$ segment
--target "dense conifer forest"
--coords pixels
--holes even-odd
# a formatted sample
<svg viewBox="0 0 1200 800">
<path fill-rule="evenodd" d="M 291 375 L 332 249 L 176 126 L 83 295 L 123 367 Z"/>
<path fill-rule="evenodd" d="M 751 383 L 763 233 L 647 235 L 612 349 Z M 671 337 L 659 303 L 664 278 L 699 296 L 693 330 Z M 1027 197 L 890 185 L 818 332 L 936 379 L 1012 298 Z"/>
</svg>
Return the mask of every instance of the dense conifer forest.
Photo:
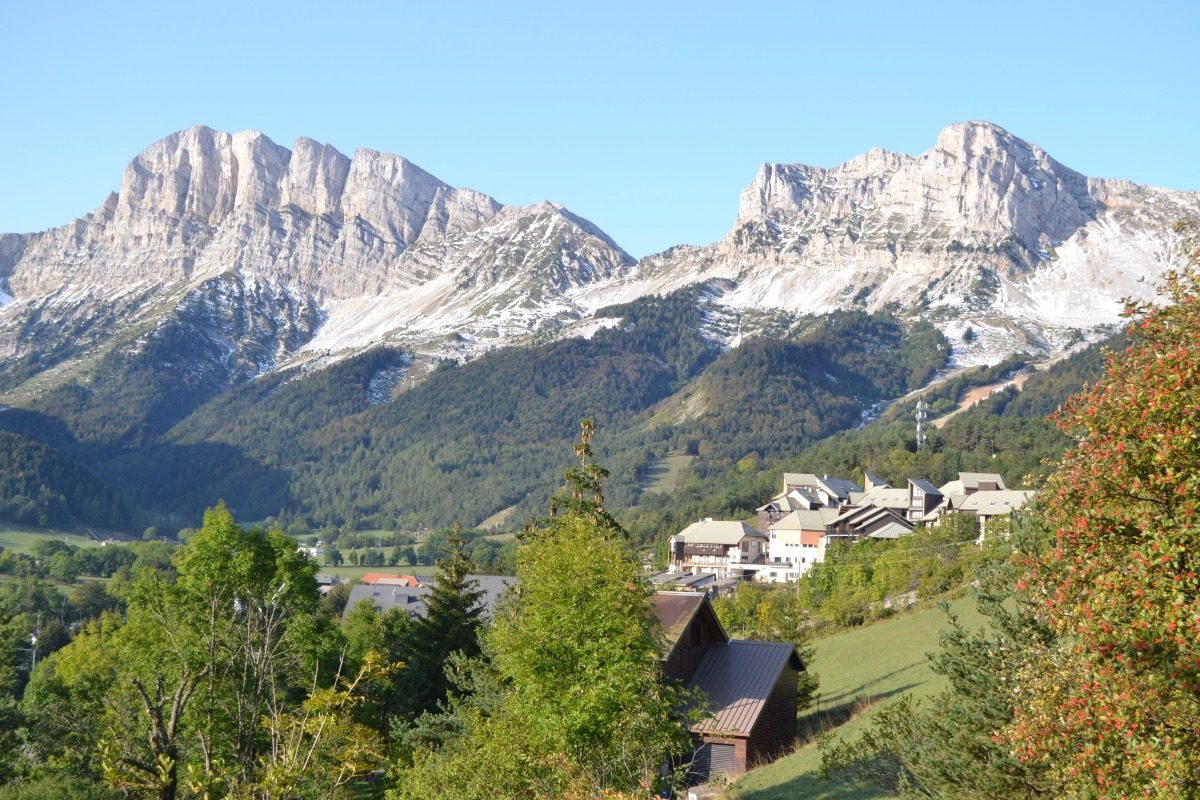
<svg viewBox="0 0 1200 800">
<path fill-rule="evenodd" d="M 500 350 L 464 364 L 447 361 L 421 380 L 381 398 L 379 376 L 400 375 L 412 366 L 410 357 L 399 350 L 379 348 L 309 374 L 299 370 L 272 373 L 218 394 L 231 376 L 189 372 L 183 336 L 160 335 L 133 353 L 115 350 L 103 363 L 110 376 L 60 387 L 30 409 L 14 408 L 0 414 L 0 426 L 48 445 L 114 483 L 167 530 L 193 526 L 204 506 L 221 497 L 243 517 L 303 516 L 311 527 L 418 529 L 460 522 L 471 526 L 509 507 L 517 519 L 537 512 L 537 499 L 561 477 L 553 455 L 569 440 L 576 420 L 591 416 L 607 435 L 599 454 L 612 471 L 608 499 L 615 510 L 638 504 L 646 466 L 673 449 L 694 453 L 693 473 L 716 477 L 745 459 L 766 467 L 839 430 L 856 425 L 864 409 L 922 386 L 949 357 L 948 343 L 928 322 L 904 326 L 889 315 L 847 311 L 799 321 L 782 339 L 751 338 L 724 353 L 706 336 L 705 289 L 699 287 L 603 310 L 600 316 L 620 321 L 586 339 L 574 338 Z"/>
</svg>

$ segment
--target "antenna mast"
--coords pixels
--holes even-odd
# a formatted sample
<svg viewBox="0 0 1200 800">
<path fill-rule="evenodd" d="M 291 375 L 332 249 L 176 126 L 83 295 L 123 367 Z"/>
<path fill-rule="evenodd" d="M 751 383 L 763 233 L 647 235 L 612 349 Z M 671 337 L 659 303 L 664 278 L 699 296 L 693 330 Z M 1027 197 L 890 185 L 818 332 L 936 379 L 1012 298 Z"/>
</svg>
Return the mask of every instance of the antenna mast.
<svg viewBox="0 0 1200 800">
<path fill-rule="evenodd" d="M 920 400 L 917 404 L 915 413 L 916 423 L 916 443 L 918 452 L 923 449 L 926 440 L 925 425 L 927 418 L 927 405 L 924 400 Z"/>
</svg>

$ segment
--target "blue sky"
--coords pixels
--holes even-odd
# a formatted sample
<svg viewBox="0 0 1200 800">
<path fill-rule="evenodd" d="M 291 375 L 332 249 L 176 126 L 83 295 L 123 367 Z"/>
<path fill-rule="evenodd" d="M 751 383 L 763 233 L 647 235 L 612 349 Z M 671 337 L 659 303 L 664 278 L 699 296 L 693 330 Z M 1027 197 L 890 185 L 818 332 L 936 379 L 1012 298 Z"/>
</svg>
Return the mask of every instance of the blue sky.
<svg viewBox="0 0 1200 800">
<path fill-rule="evenodd" d="M 125 164 L 155 139 L 198 123 L 226 131 L 258 129 L 286 147 L 303 134 L 350 153 L 361 147 L 401 154 L 447 182 L 487 192 L 508 205 L 553 200 L 594 221 L 637 257 L 681 243 L 707 244 L 724 234 L 735 218 L 739 193 L 765 161 L 832 166 L 874 146 L 915 154 L 930 148 L 944 125 L 985 118 L 1046 149 L 1059 161 L 1086 174 L 1200 191 L 1197 139 L 1200 3 L 910 2 L 538 3 L 533 2 L 429 3 L 59 3 L 7 4 L 0 17 L 0 231 L 31 231 L 61 225 L 95 208 L 120 182 Z"/>
</svg>

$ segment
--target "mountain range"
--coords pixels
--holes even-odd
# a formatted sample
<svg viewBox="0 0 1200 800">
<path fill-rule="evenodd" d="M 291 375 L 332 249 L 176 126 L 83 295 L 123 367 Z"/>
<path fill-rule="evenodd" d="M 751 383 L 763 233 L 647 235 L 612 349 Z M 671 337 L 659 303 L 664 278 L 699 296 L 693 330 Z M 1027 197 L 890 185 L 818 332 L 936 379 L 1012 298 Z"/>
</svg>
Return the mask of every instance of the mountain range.
<svg viewBox="0 0 1200 800">
<path fill-rule="evenodd" d="M 127 167 L 121 185 L 96 210 L 60 228 L 33 234 L 0 234 L 0 404 L 0 425 L 56 447 L 134 493 L 148 462 L 130 466 L 131 455 L 183 442 L 239 444 L 193 415 L 231 413 L 239 386 L 267 397 L 294 384 L 316 379 L 340 362 L 384 349 L 393 355 L 367 360 L 378 369 L 361 377 L 363 397 L 343 410 L 350 417 L 390 403 L 437 375 L 440 366 L 515 347 L 543 347 L 633 324 L 611 308 L 669 296 L 692 304 L 695 340 L 679 352 L 707 352 L 636 403 L 622 405 L 621 422 L 680 424 L 665 408 L 682 405 L 711 415 L 720 403 L 714 392 L 687 387 L 719 354 L 762 339 L 793 339 L 813 315 L 851 311 L 891 316 L 905 325 L 932 324 L 947 337 L 952 365 L 994 364 L 1013 352 L 1053 357 L 1084 339 L 1097 339 L 1118 322 L 1122 297 L 1151 297 L 1155 280 L 1172 264 L 1180 245 L 1173 223 L 1200 215 L 1200 195 L 1081 175 L 990 122 L 966 122 L 943 129 L 933 148 L 917 157 L 875 149 L 833 169 L 765 163 L 741 196 L 738 216 L 728 234 L 707 247 L 682 246 L 636 261 L 597 226 L 552 202 L 510 208 L 477 191 L 450 187 L 402 157 L 362 149 L 350 157 L 304 137 L 289 150 L 254 131 L 227 134 L 199 126 L 169 136 L 144 150 Z M 898 387 L 869 389 L 859 387 L 856 402 L 876 401 Z M 255 451 L 250 462 L 276 470 L 278 457 Z M 279 480 L 294 483 L 295 464 Z M 299 502 L 285 492 L 269 501 Z"/>
</svg>

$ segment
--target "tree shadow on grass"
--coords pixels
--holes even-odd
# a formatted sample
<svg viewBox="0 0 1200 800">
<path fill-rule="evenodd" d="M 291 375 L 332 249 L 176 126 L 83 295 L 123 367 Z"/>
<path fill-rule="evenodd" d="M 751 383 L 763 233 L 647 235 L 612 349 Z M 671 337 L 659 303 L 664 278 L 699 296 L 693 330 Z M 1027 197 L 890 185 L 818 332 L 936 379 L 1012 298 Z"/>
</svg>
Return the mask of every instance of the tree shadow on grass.
<svg viewBox="0 0 1200 800">
<path fill-rule="evenodd" d="M 869 710 L 882 701 L 909 691 L 920 685 L 916 683 L 909 683 L 885 692 L 875 693 L 860 693 L 841 703 L 822 705 L 818 704 L 812 711 L 800 717 L 797 723 L 797 740 L 802 745 L 807 744 L 822 734 L 833 731 L 855 717 Z M 839 697 L 846 697 L 848 693 L 843 693 Z"/>
<path fill-rule="evenodd" d="M 928 665 L 928 658 L 922 658 L 899 667 L 883 675 L 871 679 L 869 683 L 864 683 L 852 689 L 847 690 L 836 695 L 821 699 L 832 703 L 849 698 L 856 698 L 864 694 L 875 694 L 869 691 L 869 686 L 881 684 L 894 677 L 914 668 Z M 887 696 L 895 692 L 880 693 L 880 696 Z"/>
<path fill-rule="evenodd" d="M 742 784 L 737 787 L 739 800 L 793 800 L 798 797 L 807 800 L 877 800 L 894 797 L 882 788 L 870 785 L 823 779 L 816 773 L 812 758 L 787 758 L 766 767 L 759 773 L 754 773 L 749 786 Z M 886 700 L 903 694 L 917 687 L 919 683 L 911 683 L 876 694 L 864 693 L 840 703 L 815 709 L 799 718 L 797 726 L 797 756 L 814 745 L 817 738 L 823 734 L 834 733 L 846 723 Z"/>
</svg>

